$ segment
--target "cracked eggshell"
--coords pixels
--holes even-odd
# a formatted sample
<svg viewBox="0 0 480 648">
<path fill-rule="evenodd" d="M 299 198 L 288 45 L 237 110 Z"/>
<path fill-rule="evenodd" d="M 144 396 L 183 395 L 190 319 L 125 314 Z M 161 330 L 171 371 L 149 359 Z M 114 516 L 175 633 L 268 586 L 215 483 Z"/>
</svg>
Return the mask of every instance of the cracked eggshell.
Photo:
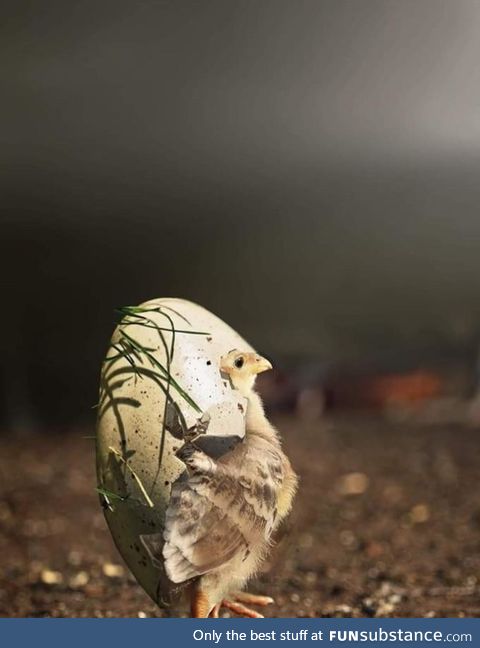
<svg viewBox="0 0 480 648">
<path fill-rule="evenodd" d="M 186 467 L 174 454 L 182 445 L 184 430 L 194 427 L 199 420 L 208 421 L 208 428 L 199 441 L 205 451 L 218 456 L 229 450 L 245 433 L 246 401 L 219 371 L 220 358 L 234 348 L 253 352 L 252 347 L 226 323 L 199 305 L 180 299 L 166 298 L 148 301 L 140 306 L 136 316 L 127 316 L 116 329 L 102 367 L 97 432 L 97 478 L 106 519 L 118 550 L 140 584 L 160 606 L 174 605 L 180 596 L 179 586 L 168 581 L 161 564 L 155 568 L 140 539 L 141 534 L 163 533 L 165 514 L 169 502 L 172 483 L 184 473 Z M 172 380 L 168 386 L 165 372 L 168 368 Z M 173 348 L 173 356 L 169 364 L 170 353 Z"/>
</svg>

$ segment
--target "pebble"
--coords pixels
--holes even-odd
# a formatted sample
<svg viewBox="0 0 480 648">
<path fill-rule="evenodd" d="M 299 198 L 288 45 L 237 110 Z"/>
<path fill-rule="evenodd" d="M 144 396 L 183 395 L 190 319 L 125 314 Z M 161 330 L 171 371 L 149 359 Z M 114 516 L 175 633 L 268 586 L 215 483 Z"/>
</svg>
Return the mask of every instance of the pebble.
<svg viewBox="0 0 480 648">
<path fill-rule="evenodd" d="M 47 585 L 57 585 L 63 582 L 63 576 L 60 572 L 48 569 L 43 569 L 40 574 L 40 578 L 43 583 Z"/>
<path fill-rule="evenodd" d="M 430 511 L 427 505 L 422 503 L 416 505 L 410 510 L 409 517 L 412 524 L 416 524 L 423 523 L 429 520 L 430 516 Z"/>
<path fill-rule="evenodd" d="M 124 569 L 121 565 L 110 563 L 106 563 L 102 565 L 102 570 L 105 576 L 109 578 L 118 578 L 122 577 L 124 573 Z"/>
<path fill-rule="evenodd" d="M 388 601 L 385 602 L 381 602 L 378 607 L 375 613 L 376 618 L 377 617 L 383 617 L 393 613 L 395 609 L 396 606 L 392 603 Z"/>
<path fill-rule="evenodd" d="M 89 581 L 89 574 L 85 571 L 80 571 L 69 579 L 69 588 L 76 589 L 84 587 Z"/>
<path fill-rule="evenodd" d="M 353 611 L 351 607 L 345 604 L 343 604 L 336 607 L 335 608 L 335 613 L 337 613 L 347 615 L 351 615 Z"/>
<path fill-rule="evenodd" d="M 361 472 L 354 472 L 343 475 L 338 482 L 338 490 L 340 494 L 346 496 L 363 494 L 367 489 L 369 484 L 369 480 L 367 475 Z"/>
</svg>

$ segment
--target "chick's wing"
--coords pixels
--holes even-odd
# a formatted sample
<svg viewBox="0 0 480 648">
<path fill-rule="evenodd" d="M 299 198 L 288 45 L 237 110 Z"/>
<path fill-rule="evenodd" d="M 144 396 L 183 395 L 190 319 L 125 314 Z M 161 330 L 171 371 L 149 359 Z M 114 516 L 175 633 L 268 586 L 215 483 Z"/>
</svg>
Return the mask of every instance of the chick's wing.
<svg viewBox="0 0 480 648">
<path fill-rule="evenodd" d="M 267 444 L 253 447 L 242 443 L 215 462 L 203 452 L 193 447 L 183 457 L 188 469 L 188 479 L 174 483 L 166 516 L 163 553 L 167 575 L 173 582 L 178 583 L 217 569 L 239 555 L 246 559 L 254 547 L 268 540 L 277 514 L 277 500 L 283 477 L 283 466 L 280 453 Z"/>
</svg>

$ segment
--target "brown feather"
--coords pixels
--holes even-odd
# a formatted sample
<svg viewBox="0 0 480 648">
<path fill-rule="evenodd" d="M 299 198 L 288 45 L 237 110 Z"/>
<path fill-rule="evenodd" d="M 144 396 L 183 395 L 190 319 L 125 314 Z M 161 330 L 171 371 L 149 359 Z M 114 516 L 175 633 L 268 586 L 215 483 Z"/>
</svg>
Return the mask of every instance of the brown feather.
<svg viewBox="0 0 480 648">
<path fill-rule="evenodd" d="M 288 463 L 278 442 L 254 435 L 238 445 L 231 451 L 216 461 L 195 447 L 190 447 L 184 454 L 190 477 L 174 484 L 166 519 L 164 555 L 167 574 L 171 580 L 178 583 L 190 578 L 204 574 L 224 565 L 235 556 L 241 554 L 248 555 L 253 547 L 267 543 L 279 517 L 277 510 Z"/>
</svg>

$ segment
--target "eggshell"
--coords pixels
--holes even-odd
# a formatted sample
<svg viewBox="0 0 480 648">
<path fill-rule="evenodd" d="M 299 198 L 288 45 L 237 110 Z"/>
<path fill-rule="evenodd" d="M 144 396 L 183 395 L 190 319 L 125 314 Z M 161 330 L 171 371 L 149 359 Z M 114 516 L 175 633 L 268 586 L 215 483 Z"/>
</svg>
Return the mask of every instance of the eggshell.
<svg viewBox="0 0 480 648">
<path fill-rule="evenodd" d="M 102 366 L 97 431 L 97 476 L 100 498 L 108 525 L 118 550 L 142 587 L 160 606 L 170 606 L 178 603 L 182 588 L 169 581 L 161 564 L 154 566 L 140 539 L 141 534 L 162 533 L 172 485 L 185 471 L 185 466 L 174 453 L 183 445 L 185 432 L 194 429 L 200 420 L 206 430 L 199 438 L 203 448 L 212 455 L 219 456 L 235 445 L 245 434 L 246 401 L 237 391 L 233 390 L 227 377 L 220 373 L 219 358 L 234 348 L 247 351 L 254 350 L 230 326 L 201 306 L 182 299 L 162 298 L 152 300 L 130 309 L 115 331 Z"/>
</svg>

